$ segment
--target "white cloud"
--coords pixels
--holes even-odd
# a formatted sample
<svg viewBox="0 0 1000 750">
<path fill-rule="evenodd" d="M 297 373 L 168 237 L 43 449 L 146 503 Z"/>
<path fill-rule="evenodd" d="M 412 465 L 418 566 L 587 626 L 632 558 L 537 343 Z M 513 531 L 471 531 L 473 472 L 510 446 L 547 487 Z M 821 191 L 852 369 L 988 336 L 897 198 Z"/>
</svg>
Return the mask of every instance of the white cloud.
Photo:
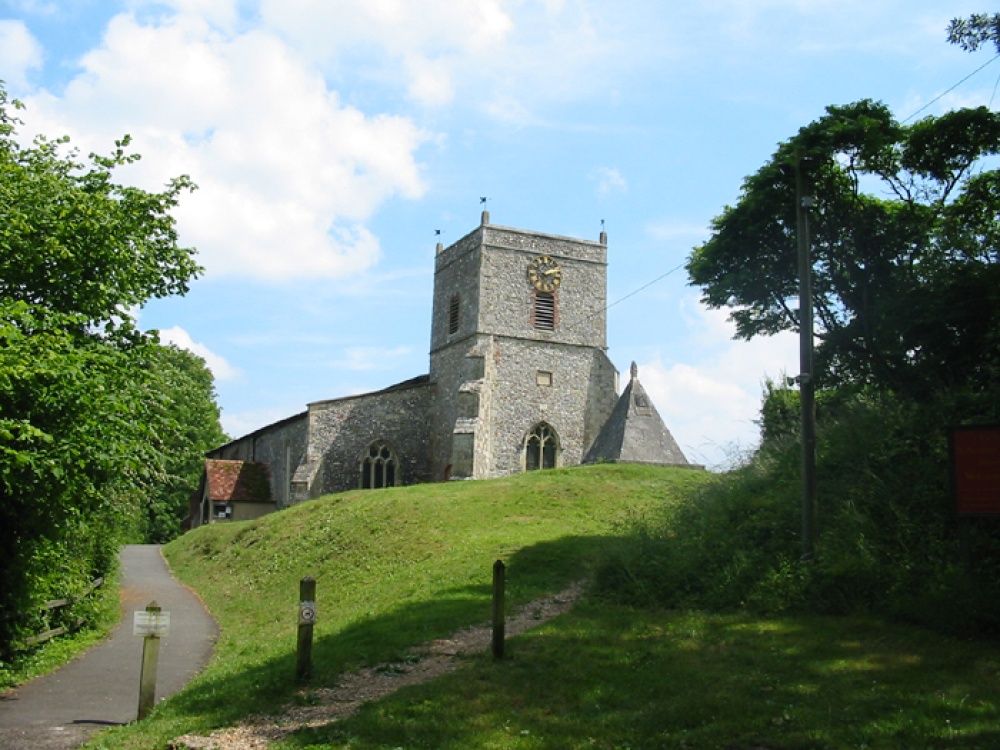
<svg viewBox="0 0 1000 750">
<path fill-rule="evenodd" d="M 653 239 L 659 241 L 672 241 L 676 240 L 688 243 L 692 246 L 707 239 L 710 233 L 709 225 L 695 223 L 685 219 L 678 220 L 664 219 L 649 223 L 646 228 L 647 234 Z"/>
<path fill-rule="evenodd" d="M 500 0 L 428 0 L 419 4 L 400 0 L 261 0 L 258 7 L 229 0 L 129 0 L 130 11 L 111 17 L 100 44 L 77 61 L 78 71 L 61 91 L 42 91 L 27 99 L 28 128 L 51 135 L 69 134 L 81 152 L 109 152 L 114 140 L 128 132 L 144 160 L 122 171 L 122 177 L 148 189 L 159 189 L 169 178 L 188 173 L 200 187 L 174 210 L 183 243 L 197 247 L 209 277 L 238 276 L 269 280 L 348 277 L 373 267 L 382 249 L 367 223 L 392 197 L 419 199 L 427 189 L 416 154 L 435 137 L 398 112 L 400 94 L 425 106 L 467 103 L 508 122 L 537 122 L 535 107 L 589 92 L 612 59 L 609 45 L 596 34 L 590 9 L 581 0 L 523 4 Z M 623 192 L 628 186 L 616 169 L 600 175 L 599 190 Z"/>
<path fill-rule="evenodd" d="M 639 377 L 662 417 L 690 461 L 707 464 L 711 468 L 723 468 L 731 465 L 759 443 L 759 430 L 754 421 L 758 418 L 765 378 L 777 379 L 798 372 L 798 336 L 791 333 L 745 341 L 732 340 L 734 326 L 726 320 L 726 311 L 705 309 L 690 298 L 682 302 L 681 315 L 688 329 L 686 353 L 668 362 L 663 352 L 656 352 L 650 360 L 639 365 Z"/>
<path fill-rule="evenodd" d="M 943 95 L 937 95 L 926 98 L 922 95 L 910 95 L 894 114 L 898 119 L 909 124 L 930 116 L 938 117 L 953 110 L 964 108 L 973 108 L 981 106 L 991 106 L 996 99 L 996 91 L 991 83 L 990 88 L 974 88 L 949 92 Z"/>
<path fill-rule="evenodd" d="M 60 0 L 52 0 L 50 3 L 45 0 L 8 0 L 5 4 L 9 6 L 12 11 L 41 16 L 52 16 L 56 14 L 60 11 Z M 67 2 L 85 2 L 88 0 L 61 0 L 64 10 Z"/>
<path fill-rule="evenodd" d="M 305 407 L 301 404 L 287 407 L 274 407 L 230 413 L 223 409 L 220 420 L 222 427 L 226 434 L 234 438 L 246 435 L 256 430 L 304 411 Z"/>
<path fill-rule="evenodd" d="M 323 0 L 262 0 L 260 13 L 266 23 L 277 30 L 308 57 L 334 66 L 344 57 L 364 60 L 371 76 L 384 80 L 400 79 L 411 97 L 423 104 L 442 104 L 452 100 L 452 74 L 472 65 L 477 68 L 491 58 L 495 61 L 514 25 L 501 0 L 423 0 L 419 3 L 403 0 L 342 0 L 334 4 Z"/>
<path fill-rule="evenodd" d="M 433 60 L 422 56 L 412 56 L 407 59 L 406 66 L 407 72 L 410 77 L 409 94 L 412 98 L 426 105 L 436 106 L 449 103 L 454 98 L 454 87 L 451 72 L 448 65 L 444 60 L 438 59 Z"/>
<path fill-rule="evenodd" d="M 200 18 L 217 27 L 228 30 L 234 28 L 239 18 L 239 11 L 236 0 L 164 0 L 163 5 L 174 10 L 178 15 Z M 149 6 L 141 0 L 133 0 L 132 5 L 139 9 Z"/>
<path fill-rule="evenodd" d="M 617 168 L 603 167 L 596 170 L 593 175 L 593 179 L 597 182 L 597 194 L 603 197 L 615 194 L 624 193 L 628 192 L 628 184 L 621 172 Z"/>
<path fill-rule="evenodd" d="M 43 51 L 41 46 L 23 22 L 15 20 L 0 20 L 0 79 L 5 81 L 8 89 L 18 90 L 28 88 L 28 73 L 41 67 L 43 60 Z"/>
<path fill-rule="evenodd" d="M 29 99 L 29 126 L 50 134 L 69 133 L 82 150 L 108 151 L 113 140 L 128 131 L 144 159 L 125 173 L 141 186 L 155 190 L 176 174 L 189 173 L 201 189 L 183 198 L 175 213 L 184 242 L 198 247 L 209 274 L 249 276 L 271 280 L 304 277 L 343 277 L 372 266 L 381 254 L 378 241 L 364 224 L 392 195 L 417 198 L 426 190 L 414 155 L 427 136 L 407 118 L 382 114 L 369 115 L 342 102 L 313 67 L 286 43 L 261 29 L 229 34 L 212 20 L 229 21 L 225 3 L 186 1 L 174 3 L 182 10 L 155 21 L 143 21 L 133 14 L 117 15 L 109 24 L 101 46 L 81 59 L 82 71 L 59 96 L 45 92 Z"/>
<path fill-rule="evenodd" d="M 438 106 L 456 102 L 461 106 L 470 106 L 509 122 L 530 122 L 540 119 L 536 110 L 557 102 L 589 97 L 613 78 L 612 72 L 648 59 L 625 49 L 626 44 L 616 35 L 601 34 L 594 17 L 595 7 L 614 19 L 608 23 L 618 29 L 636 22 L 626 6 L 611 8 L 582 0 L 545 0 L 541 3 L 510 0 L 342 0 L 334 4 L 324 0 L 261 0 L 261 18 L 306 57 L 316 62 L 333 78 L 339 77 L 346 66 L 379 89 L 394 90 L 423 106 Z"/>
<path fill-rule="evenodd" d="M 401 357 L 407 357 L 412 351 L 411 347 L 402 346 L 393 348 L 369 347 L 353 347 L 346 350 L 344 358 L 336 363 L 337 366 L 350 370 L 359 371 L 386 369 L 392 365 L 391 360 Z"/>
<path fill-rule="evenodd" d="M 159 337 L 162 344 L 171 344 L 191 352 L 201 357 L 212 372 L 216 380 L 233 380 L 239 376 L 239 370 L 234 367 L 223 357 L 211 351 L 206 345 L 194 341 L 185 329 L 177 326 L 159 331 Z"/>
</svg>

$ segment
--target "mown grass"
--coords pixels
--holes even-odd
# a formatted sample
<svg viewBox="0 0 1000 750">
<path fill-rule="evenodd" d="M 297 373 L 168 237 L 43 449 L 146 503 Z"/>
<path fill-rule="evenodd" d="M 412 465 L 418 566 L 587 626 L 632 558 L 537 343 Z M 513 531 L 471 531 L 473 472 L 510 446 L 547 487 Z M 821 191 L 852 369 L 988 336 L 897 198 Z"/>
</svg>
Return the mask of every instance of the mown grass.
<svg viewBox="0 0 1000 750">
<path fill-rule="evenodd" d="M 753 750 L 804 748 L 994 748 L 1000 745 L 1000 654 L 979 644 L 941 639 L 927 631 L 861 618 L 780 617 L 637 610 L 591 601 L 556 621 L 512 640 L 502 663 L 485 656 L 473 658 L 465 669 L 366 706 L 353 718 L 315 729 L 301 730 L 275 746 L 284 750 L 318 748 L 362 750 L 491 748 L 517 750 L 564 748 L 624 749 L 665 748 Z"/>
<path fill-rule="evenodd" d="M 507 600 L 512 607 L 591 574 L 594 566 L 620 541 L 629 519 L 680 499 L 708 477 L 702 471 L 605 465 L 534 473 L 492 481 L 437 484 L 330 496 L 256 521 L 197 529 L 167 546 L 164 554 L 179 577 L 198 591 L 220 623 L 222 633 L 212 665 L 185 690 L 159 706 L 153 719 L 137 726 L 105 732 L 91 743 L 96 747 L 155 748 L 184 733 L 228 725 L 251 713 L 272 711 L 293 695 L 298 582 L 307 575 L 316 578 L 318 613 L 313 654 L 313 685 L 331 684 L 344 669 L 395 658 L 411 646 L 489 619 L 492 566 L 497 558 L 507 563 Z"/>
<path fill-rule="evenodd" d="M 873 618 L 634 608 L 614 601 L 605 589 L 565 616 L 508 642 L 504 661 L 473 656 L 462 670 L 367 706 L 349 720 L 292 734 L 279 745 L 286 749 L 507 748 L 725 748 L 732 750 L 815 748 L 991 748 L 1000 746 L 1000 651 L 993 642 L 962 640 Z M 329 497 L 254 522 L 202 529 L 168 546 L 167 555 L 178 574 L 201 593 L 223 628 L 213 665 L 184 691 L 161 704 L 149 721 L 97 735 L 90 747 L 156 750 L 181 734 L 231 725 L 251 713 L 273 713 L 292 700 L 311 700 L 293 682 L 298 580 L 306 574 L 317 578 L 319 610 L 311 688 L 331 685 L 345 668 L 400 658 L 407 647 L 489 619 L 490 570 L 497 557 L 508 563 L 508 599 L 511 606 L 558 589 L 635 547 L 639 519 L 689 498 L 711 477 L 705 473 L 634 466 L 596 466 L 524 475 L 496 481 L 423 486 Z"/>
</svg>

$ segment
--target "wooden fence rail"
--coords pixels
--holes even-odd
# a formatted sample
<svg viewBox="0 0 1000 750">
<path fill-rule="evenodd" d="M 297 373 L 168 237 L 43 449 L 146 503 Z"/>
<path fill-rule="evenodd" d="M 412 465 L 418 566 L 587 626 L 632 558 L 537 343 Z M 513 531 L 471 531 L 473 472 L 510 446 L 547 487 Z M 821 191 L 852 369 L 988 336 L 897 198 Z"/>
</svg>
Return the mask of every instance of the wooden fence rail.
<svg viewBox="0 0 1000 750">
<path fill-rule="evenodd" d="M 95 590 L 105 583 L 104 577 L 99 577 L 90 584 L 84 592 L 74 597 L 47 601 L 40 607 L 44 610 L 55 609 L 75 603 L 87 597 Z M 83 624 L 85 618 L 80 618 L 69 627 L 63 626 L 46 631 L 25 639 L 22 645 L 30 646 L 39 644 L 77 628 Z"/>
</svg>

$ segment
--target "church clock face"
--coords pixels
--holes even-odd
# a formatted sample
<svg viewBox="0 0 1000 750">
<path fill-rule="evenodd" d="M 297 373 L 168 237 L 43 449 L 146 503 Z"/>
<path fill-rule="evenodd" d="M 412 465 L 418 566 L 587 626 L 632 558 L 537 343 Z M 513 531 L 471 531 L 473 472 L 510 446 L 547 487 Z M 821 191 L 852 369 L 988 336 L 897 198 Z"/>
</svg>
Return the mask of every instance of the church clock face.
<svg viewBox="0 0 1000 750">
<path fill-rule="evenodd" d="M 528 280 L 537 291 L 552 292 L 558 288 L 561 282 L 562 269 L 553 257 L 546 255 L 533 258 L 528 266 L 527 272 Z"/>
</svg>

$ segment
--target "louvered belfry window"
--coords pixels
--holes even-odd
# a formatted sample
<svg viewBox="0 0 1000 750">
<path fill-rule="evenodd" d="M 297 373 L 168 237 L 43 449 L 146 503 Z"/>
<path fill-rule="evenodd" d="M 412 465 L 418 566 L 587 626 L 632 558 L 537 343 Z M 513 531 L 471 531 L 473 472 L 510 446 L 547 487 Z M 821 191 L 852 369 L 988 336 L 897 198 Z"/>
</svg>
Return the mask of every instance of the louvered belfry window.
<svg viewBox="0 0 1000 750">
<path fill-rule="evenodd" d="M 554 293 L 539 291 L 535 292 L 532 320 L 534 328 L 542 330 L 554 330 L 556 323 L 556 301 Z"/>
<path fill-rule="evenodd" d="M 458 294 L 454 294 L 450 299 L 448 317 L 448 331 L 449 335 L 457 333 L 459 326 L 460 298 Z"/>
</svg>

